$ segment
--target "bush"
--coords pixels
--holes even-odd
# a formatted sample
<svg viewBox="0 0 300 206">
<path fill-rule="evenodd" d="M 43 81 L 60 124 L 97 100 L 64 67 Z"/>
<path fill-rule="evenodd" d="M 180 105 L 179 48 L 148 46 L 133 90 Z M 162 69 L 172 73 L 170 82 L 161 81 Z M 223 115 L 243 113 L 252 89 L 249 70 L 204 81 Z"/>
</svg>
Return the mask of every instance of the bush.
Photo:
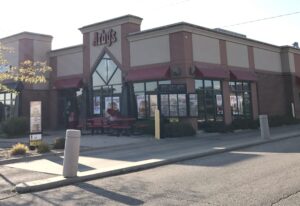
<svg viewBox="0 0 300 206">
<path fill-rule="evenodd" d="M 40 153 L 46 153 L 50 151 L 50 148 L 48 144 L 43 142 L 37 146 L 37 152 Z"/>
<path fill-rule="evenodd" d="M 271 127 L 275 127 L 284 125 L 288 125 L 295 124 L 299 123 L 299 120 L 291 117 L 292 116 L 271 116 L 268 118 L 269 126 Z"/>
<path fill-rule="evenodd" d="M 25 135 L 29 130 L 29 124 L 25 117 L 16 117 L 7 120 L 2 123 L 2 130 L 8 137 L 12 137 L 20 135 Z"/>
<path fill-rule="evenodd" d="M 53 147 L 55 149 L 64 149 L 65 145 L 65 138 L 56 138 L 54 142 Z"/>
<path fill-rule="evenodd" d="M 206 132 L 211 133 L 215 132 L 222 133 L 231 132 L 232 130 L 233 129 L 229 126 L 224 124 L 226 123 L 223 122 L 205 122 L 203 123 L 200 124 L 202 125 L 198 126 L 203 129 Z"/>
<path fill-rule="evenodd" d="M 13 145 L 10 151 L 10 154 L 13 155 L 22 155 L 26 154 L 29 150 L 27 146 L 26 145 L 21 143 L 16 143 L 18 144 Z"/>
<path fill-rule="evenodd" d="M 259 122 L 258 120 L 244 119 L 237 119 L 233 120 L 233 121 L 231 125 L 231 129 L 233 130 L 244 129 L 255 129 L 259 128 Z"/>
<path fill-rule="evenodd" d="M 155 124 L 154 120 L 140 120 L 142 121 L 138 121 L 135 125 L 135 128 L 141 132 L 143 134 L 147 134 L 154 135 L 155 133 Z"/>
<path fill-rule="evenodd" d="M 171 122 L 173 123 L 168 123 L 164 124 L 163 132 L 164 137 L 177 137 L 192 136 L 196 134 L 196 132 L 194 128 L 193 128 L 191 124 L 183 122 Z"/>
</svg>

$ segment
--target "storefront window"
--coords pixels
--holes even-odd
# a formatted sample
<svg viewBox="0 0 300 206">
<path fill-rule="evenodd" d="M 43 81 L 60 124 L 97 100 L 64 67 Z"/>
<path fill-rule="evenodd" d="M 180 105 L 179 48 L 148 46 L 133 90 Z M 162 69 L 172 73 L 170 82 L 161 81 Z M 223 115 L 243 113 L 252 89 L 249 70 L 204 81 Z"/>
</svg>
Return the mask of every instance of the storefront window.
<svg viewBox="0 0 300 206">
<path fill-rule="evenodd" d="M 183 117 L 187 116 L 187 109 L 186 94 L 162 94 L 160 95 L 161 103 L 161 111 L 163 116 L 168 117 Z"/>
<path fill-rule="evenodd" d="M 155 109 L 156 109 L 158 105 L 157 104 L 157 95 L 149 95 L 150 101 L 149 100 L 150 104 L 150 117 L 154 117 L 155 113 Z"/>
<path fill-rule="evenodd" d="M 190 112 L 190 116 L 195 117 L 199 116 L 198 115 L 198 95 L 196 94 L 190 94 L 189 97 L 189 102 Z"/>
<path fill-rule="evenodd" d="M 223 98 L 222 93 L 221 82 L 218 80 L 195 80 L 195 84 L 196 94 L 189 94 L 189 100 L 190 116 L 199 117 L 197 118 L 201 121 L 223 121 L 224 112 L 223 107 Z"/>
<path fill-rule="evenodd" d="M 157 87 L 161 84 L 171 84 L 171 80 L 163 80 L 161 81 L 157 81 L 145 82 L 135 83 L 133 84 L 134 88 L 135 96 L 136 96 L 137 108 L 138 118 L 141 119 L 147 118 L 154 117 L 155 110 L 158 106 Z M 165 112 L 166 116 L 169 116 L 169 107 L 168 98 L 166 95 L 166 99 L 167 103 L 161 104 L 161 110 Z M 163 94 L 161 97 L 161 103 L 165 100 Z"/>
<path fill-rule="evenodd" d="M 157 82 L 146 82 L 146 91 L 148 92 L 152 91 L 156 91 L 157 87 Z"/>
<path fill-rule="evenodd" d="M 0 121 L 1 121 L 14 117 L 18 116 L 18 108 L 16 104 L 16 103 L 18 100 L 18 96 L 14 93 L 1 93 L 0 96 Z"/>
<path fill-rule="evenodd" d="M 251 112 L 252 114 L 251 107 L 251 98 L 250 83 L 248 82 L 229 82 L 230 92 L 230 103 L 232 114 L 234 118 L 251 118 Z"/>
<path fill-rule="evenodd" d="M 122 91 L 122 72 L 109 56 L 108 54 L 105 54 L 97 66 L 95 70 L 92 75 L 92 91 L 93 95 L 92 100 L 92 106 L 93 108 L 92 113 L 97 116 L 99 115 L 103 116 L 109 110 L 114 110 L 118 112 L 120 111 L 120 98 Z"/>
</svg>

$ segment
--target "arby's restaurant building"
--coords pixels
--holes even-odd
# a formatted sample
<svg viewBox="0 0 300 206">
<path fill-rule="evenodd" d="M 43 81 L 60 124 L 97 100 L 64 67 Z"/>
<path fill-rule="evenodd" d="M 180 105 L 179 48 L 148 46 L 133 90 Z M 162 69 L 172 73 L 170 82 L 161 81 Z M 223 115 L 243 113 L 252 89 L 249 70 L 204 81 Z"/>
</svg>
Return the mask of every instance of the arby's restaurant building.
<svg viewBox="0 0 300 206">
<path fill-rule="evenodd" d="M 0 39 L 1 43 L 15 48 L 16 52 L 7 56 L 8 60 L 13 64 L 17 64 L 21 61 L 27 59 L 48 61 L 53 70 L 48 77 L 49 81 L 44 85 L 23 85 L 18 96 L 14 98 L 14 115 L 28 116 L 29 101 L 42 101 L 43 109 L 43 127 L 49 129 L 66 128 L 69 118 L 83 120 L 90 117 L 103 116 L 108 109 L 112 108 L 127 116 L 133 116 L 141 120 L 154 118 L 154 108 L 158 108 L 164 117 L 191 123 L 195 128 L 203 122 L 214 121 L 221 121 L 229 124 L 236 119 L 257 119 L 259 114 L 266 114 L 270 116 L 292 116 L 300 119 L 300 49 L 288 46 L 277 46 L 247 38 L 246 36 L 222 30 L 210 29 L 183 22 L 141 31 L 142 18 L 130 15 L 121 17 L 85 26 L 79 29 L 83 37 L 83 44 L 56 50 L 51 50 L 52 36 L 25 32 Z M 6 106 L 6 94 L 0 94 L 0 102 L 2 97 Z"/>
</svg>

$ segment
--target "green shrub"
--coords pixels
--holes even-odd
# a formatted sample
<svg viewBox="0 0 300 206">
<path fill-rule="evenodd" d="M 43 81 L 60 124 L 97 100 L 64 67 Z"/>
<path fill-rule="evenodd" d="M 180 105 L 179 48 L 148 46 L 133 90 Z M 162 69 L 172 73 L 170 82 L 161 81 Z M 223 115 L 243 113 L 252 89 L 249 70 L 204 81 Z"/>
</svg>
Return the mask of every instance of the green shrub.
<svg viewBox="0 0 300 206">
<path fill-rule="evenodd" d="M 191 124 L 184 122 L 173 122 L 171 123 L 165 123 L 163 126 L 163 136 L 166 137 L 177 137 L 192 136 L 196 134 L 196 132 L 194 128 L 193 128 Z"/>
<path fill-rule="evenodd" d="M 226 123 L 223 122 L 204 122 L 199 125 L 199 128 L 203 129 L 206 132 L 211 133 L 215 132 L 222 133 L 231 132 L 232 130 L 233 129 L 229 126 L 224 124 Z"/>
<path fill-rule="evenodd" d="M 40 153 L 46 153 L 50 151 L 50 148 L 48 144 L 43 142 L 37 146 L 37 152 Z"/>
<path fill-rule="evenodd" d="M 64 149 L 65 145 L 65 138 L 56 138 L 54 141 L 53 148 L 56 149 Z"/>
<path fill-rule="evenodd" d="M 7 120 L 2 123 L 2 130 L 8 137 L 12 137 L 20 135 L 25 135 L 29 130 L 29 124 L 25 117 L 16 117 Z"/>
<path fill-rule="evenodd" d="M 21 143 L 16 143 L 18 144 L 13 145 L 10 151 L 10 154 L 13 155 L 22 155 L 26 154 L 29 150 L 27 146 L 26 145 Z"/>
<path fill-rule="evenodd" d="M 295 124 L 299 123 L 299 120 L 294 118 L 290 116 L 272 116 L 268 117 L 269 126 L 271 127 L 275 127 L 284 125 L 288 125 Z"/>
<path fill-rule="evenodd" d="M 231 129 L 233 130 L 244 129 L 255 129 L 259 128 L 259 122 L 258 120 L 246 119 L 237 119 L 233 120 L 233 121 L 231 125 Z"/>
<path fill-rule="evenodd" d="M 135 125 L 135 128 L 141 132 L 143 134 L 147 134 L 154 135 L 155 133 L 155 124 L 154 120 L 140 120 L 142 121 L 138 121 Z"/>
</svg>

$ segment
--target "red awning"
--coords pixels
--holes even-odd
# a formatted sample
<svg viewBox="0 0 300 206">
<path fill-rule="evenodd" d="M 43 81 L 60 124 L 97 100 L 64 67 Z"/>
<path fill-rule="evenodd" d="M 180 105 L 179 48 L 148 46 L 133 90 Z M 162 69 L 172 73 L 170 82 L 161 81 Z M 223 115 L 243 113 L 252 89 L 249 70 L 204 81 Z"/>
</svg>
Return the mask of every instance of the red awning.
<svg viewBox="0 0 300 206">
<path fill-rule="evenodd" d="M 229 72 L 223 69 L 211 68 L 200 68 L 196 67 L 195 76 L 195 77 L 199 78 L 203 78 L 220 79 L 229 79 Z"/>
<path fill-rule="evenodd" d="M 253 81 L 257 81 L 257 76 L 254 71 L 250 71 L 236 70 L 231 70 L 230 73 L 230 78 L 234 80 L 240 80 Z"/>
<path fill-rule="evenodd" d="M 141 81 L 152 80 L 156 80 L 169 79 L 170 77 L 170 69 L 167 65 L 166 67 L 157 67 L 142 69 L 136 69 L 128 71 L 126 78 L 127 81 Z"/>
<path fill-rule="evenodd" d="M 82 79 L 81 77 L 73 77 L 75 78 L 62 79 L 56 80 L 54 84 L 55 88 L 58 89 L 63 89 L 78 88 L 82 87 L 83 84 Z"/>
</svg>

